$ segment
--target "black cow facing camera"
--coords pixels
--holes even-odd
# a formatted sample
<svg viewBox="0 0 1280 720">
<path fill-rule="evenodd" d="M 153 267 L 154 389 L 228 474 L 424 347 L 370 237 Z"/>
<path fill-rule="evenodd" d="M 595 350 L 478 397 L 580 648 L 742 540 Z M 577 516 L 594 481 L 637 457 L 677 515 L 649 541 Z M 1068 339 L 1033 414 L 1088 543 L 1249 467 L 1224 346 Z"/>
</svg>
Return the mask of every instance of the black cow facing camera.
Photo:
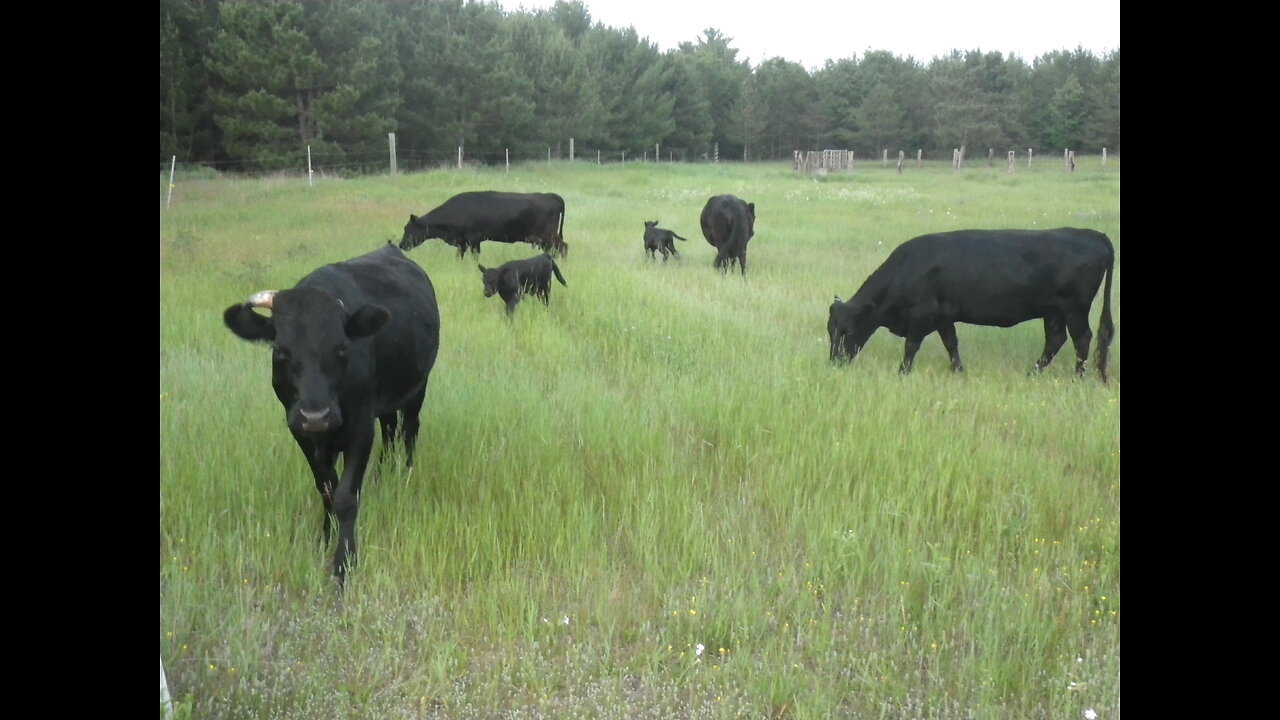
<svg viewBox="0 0 1280 720">
<path fill-rule="evenodd" d="M 406 462 L 411 467 L 428 380 L 439 349 L 440 318 L 434 288 L 426 273 L 392 244 L 380 249 L 348 261 L 325 265 L 304 276 L 292 289 L 259 292 L 223 311 L 224 325 L 242 339 L 270 344 L 272 351 L 272 386 L 285 411 L 286 424 L 306 459 L 323 503 L 323 541 L 330 543 L 332 518 L 337 518 L 338 538 L 332 569 L 341 587 L 348 567 L 356 562 L 356 524 L 363 482 L 375 435 L 375 422 L 380 423 L 385 454 L 397 439 L 403 439 Z M 268 309 L 271 315 L 260 314 L 255 308 Z"/>
<path fill-rule="evenodd" d="M 674 245 L 673 239 L 688 241 L 670 230 L 658 228 L 656 224 L 660 221 L 645 221 L 644 242 L 644 248 L 651 260 L 656 260 L 655 252 L 660 252 L 665 263 L 670 255 L 680 257 Z"/>
<path fill-rule="evenodd" d="M 563 287 L 567 285 L 558 267 L 552 258 L 546 253 L 526 259 L 511 261 L 495 268 L 486 268 L 482 265 L 478 265 L 482 277 L 485 297 L 491 297 L 496 293 L 504 300 L 507 314 L 511 314 L 525 292 L 529 292 L 540 298 L 545 305 L 549 305 L 552 272 Z"/>
</svg>

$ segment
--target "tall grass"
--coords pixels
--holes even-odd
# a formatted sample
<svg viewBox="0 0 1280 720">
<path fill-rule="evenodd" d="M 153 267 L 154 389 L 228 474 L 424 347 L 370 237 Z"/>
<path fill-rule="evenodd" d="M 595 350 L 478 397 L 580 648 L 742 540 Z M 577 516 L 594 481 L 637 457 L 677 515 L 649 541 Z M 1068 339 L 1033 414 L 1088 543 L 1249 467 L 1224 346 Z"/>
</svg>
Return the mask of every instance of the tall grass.
<svg viewBox="0 0 1280 720">
<path fill-rule="evenodd" d="M 966 228 L 1080 226 L 1107 232 L 1118 249 L 1112 312 L 1119 327 L 1119 160 L 1078 157 L 1074 174 L 1051 161 L 1016 170 L 932 164 L 900 174 L 873 164 L 822 179 L 797 176 L 785 165 L 544 164 L 347 180 L 178 178 L 171 207 L 160 204 L 160 648 L 172 690 L 201 718 L 1025 718 L 1120 717 L 1120 336 L 1112 344 L 1110 385 L 1074 379 L 1070 345 L 1042 375 L 1027 377 L 1044 341 L 1038 322 L 1007 329 L 959 327 L 965 374 L 952 375 L 939 339 L 928 337 L 910 376 L 896 374 L 903 342 L 882 329 L 849 367 L 828 364 L 825 322 L 833 294 L 847 298 L 896 245 L 921 233 Z M 549 308 L 527 297 L 508 318 L 498 298 L 483 298 L 477 262 L 434 240 L 409 253 L 431 275 L 441 305 L 442 341 L 412 472 L 397 451 L 370 467 L 359 518 L 360 559 L 342 596 L 335 592 L 320 536 L 320 500 L 271 390 L 269 350 L 239 340 L 221 325 L 220 311 L 257 290 L 290 286 L 309 270 L 398 241 L 404 223 L 460 191 L 556 191 L 567 199 L 565 287 L 553 283 Z M 758 217 L 746 278 L 716 273 L 697 221 L 705 199 L 728 191 L 756 204 Z M 679 260 L 651 262 L 642 250 L 645 219 L 680 233 Z M 478 262 L 491 265 L 535 254 L 531 246 L 485 243 Z"/>
</svg>

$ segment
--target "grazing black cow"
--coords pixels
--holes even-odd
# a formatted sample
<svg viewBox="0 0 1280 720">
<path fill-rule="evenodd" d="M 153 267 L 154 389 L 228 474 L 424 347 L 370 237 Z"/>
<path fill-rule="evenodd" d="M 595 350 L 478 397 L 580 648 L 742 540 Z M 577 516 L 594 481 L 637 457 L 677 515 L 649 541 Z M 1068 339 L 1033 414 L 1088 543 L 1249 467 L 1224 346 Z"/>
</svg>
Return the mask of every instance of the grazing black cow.
<svg viewBox="0 0 1280 720">
<path fill-rule="evenodd" d="M 511 261 L 495 268 L 486 268 L 482 265 L 478 265 L 482 275 L 485 298 L 490 297 L 497 293 L 504 300 L 507 314 L 511 314 L 525 292 L 530 292 L 543 301 L 544 305 L 549 305 L 550 281 L 552 273 L 563 286 L 567 285 L 557 265 L 549 255 L 544 253 L 527 259 Z"/>
<path fill-rule="evenodd" d="M 457 194 L 423 216 L 412 215 L 404 228 L 400 248 L 407 251 L 432 238 L 440 238 L 457 249 L 460 259 L 469 249 L 473 255 L 479 255 L 481 242 L 486 240 L 509 243 L 527 242 L 553 254 L 567 257 L 568 247 L 563 238 L 565 203 L 562 197 L 553 193 L 519 193 L 488 191 L 474 191 Z"/>
<path fill-rule="evenodd" d="M 224 324 L 240 338 L 272 344 L 273 389 L 286 412 L 285 421 L 308 463 L 324 505 L 323 540 L 330 542 L 331 515 L 337 518 L 338 540 L 332 568 L 341 586 L 348 566 L 356 562 L 355 527 L 363 479 L 373 444 L 375 419 L 380 422 L 385 454 L 400 432 L 407 464 L 411 466 L 428 379 L 439 348 L 440 319 L 433 285 L 425 272 L 392 244 L 362 256 L 318 268 L 301 279 L 292 289 L 260 292 L 224 310 Z M 343 456 L 341 478 L 335 470 L 339 455 Z M 271 316 L 255 313 L 254 308 L 270 308 Z M 404 417 L 400 428 L 397 413 Z"/>
<path fill-rule="evenodd" d="M 747 243 L 754 235 L 755 210 L 754 203 L 747 203 L 735 196 L 726 194 L 711 197 L 702 210 L 700 221 L 702 231 L 709 244 L 718 250 L 713 266 L 726 273 L 734 261 L 738 262 L 741 273 L 745 277 L 747 262 Z"/>
<path fill-rule="evenodd" d="M 678 235 L 673 231 L 656 227 L 659 221 L 645 221 L 644 246 L 651 260 L 656 260 L 655 251 L 660 251 L 665 263 L 669 255 L 680 256 L 675 247 L 673 239 L 678 239 L 682 241 L 688 240 Z"/>
<path fill-rule="evenodd" d="M 1031 369 L 1034 374 L 1048 365 L 1064 343 L 1069 330 L 1077 354 L 1076 373 L 1084 377 L 1092 334 L 1088 324 L 1091 305 L 1105 276 L 1105 286 L 1094 361 L 1104 384 L 1107 380 L 1107 357 L 1114 330 L 1110 306 L 1114 256 L 1113 244 L 1105 234 L 1090 229 L 1062 228 L 1050 230 L 964 230 L 922 235 L 899 245 L 846 303 L 836 297 L 829 310 L 828 326 L 831 361 L 852 360 L 879 326 L 905 339 L 905 353 L 898 371 L 908 374 L 924 337 L 937 331 L 950 357 L 953 372 L 962 371 L 954 323 L 1009 327 L 1028 320 L 1044 318 L 1045 344 L 1041 357 Z"/>
</svg>

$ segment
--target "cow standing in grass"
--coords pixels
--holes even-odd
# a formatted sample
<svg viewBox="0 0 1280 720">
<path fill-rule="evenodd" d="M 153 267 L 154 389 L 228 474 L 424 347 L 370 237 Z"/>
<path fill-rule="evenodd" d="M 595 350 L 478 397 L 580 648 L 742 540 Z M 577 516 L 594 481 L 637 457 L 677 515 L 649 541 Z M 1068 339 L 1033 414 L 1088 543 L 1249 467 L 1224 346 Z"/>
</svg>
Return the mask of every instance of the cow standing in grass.
<svg viewBox="0 0 1280 720">
<path fill-rule="evenodd" d="M 406 464 L 411 467 L 428 380 L 438 354 L 440 321 L 433 285 L 425 272 L 391 244 L 348 261 L 325 265 L 306 275 L 291 290 L 259 292 L 223 311 L 224 323 L 237 337 L 270 344 L 272 348 L 272 386 L 285 411 L 286 424 L 310 467 L 323 504 L 323 538 L 327 546 L 331 537 L 331 517 L 338 521 L 338 540 L 332 567 L 340 586 L 357 555 L 355 529 L 363 481 L 373 446 L 376 420 L 381 426 L 385 454 L 398 436 L 403 439 Z M 269 316 L 258 313 L 255 308 L 269 309 Z M 341 476 L 336 470 L 341 455 Z"/>
<path fill-rule="evenodd" d="M 568 286 L 554 260 L 549 255 L 545 254 L 522 260 L 511 261 L 495 268 L 486 268 L 482 265 L 478 265 L 482 278 L 485 298 L 498 294 L 504 301 L 507 314 L 513 313 L 516 306 L 525 292 L 533 294 L 548 306 L 551 286 L 550 280 L 553 273 L 562 286 Z"/>
<path fill-rule="evenodd" d="M 683 241 L 688 241 L 673 231 L 656 227 L 659 221 L 644 221 L 645 229 L 643 238 L 645 250 L 652 261 L 656 259 L 655 251 L 660 252 L 665 263 L 670 255 L 680 257 L 674 245 L 674 238 Z"/>
<path fill-rule="evenodd" d="M 1088 324 L 1092 301 L 1105 280 L 1094 362 L 1104 384 L 1107 380 L 1108 351 L 1114 332 L 1110 301 L 1114 263 L 1114 249 L 1107 235 L 1090 229 L 1062 228 L 1047 230 L 963 230 L 918 236 L 895 248 L 846 303 L 837 296 L 829 309 L 828 327 L 831 361 L 853 360 L 877 328 L 884 327 L 905 340 L 905 352 L 898 371 L 909 374 L 924 337 L 937 331 L 950 357 L 952 372 L 962 372 L 955 323 L 1008 327 L 1033 319 L 1043 318 L 1045 342 L 1042 354 L 1031 370 L 1035 374 L 1050 364 L 1070 333 L 1076 352 L 1076 374 L 1084 377 L 1092 334 Z"/>
<path fill-rule="evenodd" d="M 733 195 L 725 194 L 711 197 L 705 205 L 700 217 L 701 229 L 708 243 L 718 249 L 713 266 L 723 272 L 727 272 L 736 260 L 741 273 L 744 278 L 747 264 L 747 244 L 754 234 L 755 208 L 754 203 L 748 203 Z"/>
<path fill-rule="evenodd" d="M 459 259 L 469 252 L 478 256 L 482 240 L 509 243 L 528 242 L 552 254 L 567 256 L 568 247 L 563 238 L 565 202 L 560 195 L 553 193 L 521 193 L 490 191 L 473 191 L 456 194 L 423 216 L 411 215 L 404 228 L 399 247 L 406 252 L 432 238 L 439 238 L 457 249 Z"/>
</svg>

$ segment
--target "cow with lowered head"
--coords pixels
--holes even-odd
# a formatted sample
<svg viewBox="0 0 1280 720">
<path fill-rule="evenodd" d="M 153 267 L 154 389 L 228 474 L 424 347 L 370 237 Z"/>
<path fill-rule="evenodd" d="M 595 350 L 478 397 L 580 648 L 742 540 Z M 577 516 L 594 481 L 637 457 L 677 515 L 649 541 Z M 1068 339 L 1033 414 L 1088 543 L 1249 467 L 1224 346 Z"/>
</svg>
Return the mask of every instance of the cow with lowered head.
<svg viewBox="0 0 1280 720">
<path fill-rule="evenodd" d="M 549 305 L 550 283 L 552 272 L 563 287 L 567 285 L 558 267 L 552 258 L 546 253 L 526 259 L 511 261 L 495 268 L 486 268 L 482 265 L 477 265 L 481 271 L 485 298 L 490 297 L 496 293 L 504 300 L 507 314 L 511 314 L 525 292 L 532 293 L 543 301 L 544 305 Z"/>
<path fill-rule="evenodd" d="M 327 546 L 331 536 L 331 518 L 337 518 L 338 538 L 332 569 L 341 587 L 348 567 L 356 562 L 356 523 L 363 481 L 375 436 L 375 420 L 381 424 L 384 457 L 398 437 L 403 440 L 406 463 L 411 467 L 428 380 L 439 348 L 440 319 L 433 285 L 425 272 L 390 243 L 375 252 L 315 269 L 288 290 L 259 292 L 223 311 L 224 324 L 241 339 L 271 344 L 272 352 L 272 386 L 285 411 L 286 424 L 308 463 L 323 504 L 323 538 Z M 269 315 L 260 314 L 255 308 L 268 309 Z M 336 469 L 341 455 L 341 475 Z"/>
<path fill-rule="evenodd" d="M 400 248 L 407 251 L 432 238 L 439 238 L 457 249 L 459 259 L 469 250 L 473 255 L 479 255 L 481 242 L 486 240 L 506 243 L 527 242 L 554 254 L 567 255 L 568 247 L 563 238 L 565 203 L 562 197 L 554 193 L 520 193 L 489 191 L 474 191 L 456 194 L 423 216 L 411 215 L 404 228 Z"/>
<path fill-rule="evenodd" d="M 745 277 L 747 262 L 746 254 L 748 241 L 754 236 L 755 203 L 748 203 L 733 195 L 724 194 L 711 197 L 705 205 L 700 217 L 701 229 L 708 243 L 717 249 L 714 267 L 726 273 L 735 261 L 739 264 L 741 275 Z"/>
<path fill-rule="evenodd" d="M 645 221 L 644 240 L 644 248 L 651 260 L 656 260 L 655 251 L 660 251 L 665 263 L 669 255 L 673 255 L 678 258 L 679 254 L 674 245 L 674 239 L 688 241 L 670 230 L 657 228 L 658 221 Z"/>
<path fill-rule="evenodd" d="M 963 230 L 923 235 L 904 242 L 866 280 L 847 303 L 837 296 L 829 309 L 828 329 L 831 361 L 851 361 L 880 326 L 905 339 L 905 352 L 898 371 L 909 374 L 923 338 L 936 331 L 949 355 L 953 373 L 963 370 L 954 323 L 1008 327 L 1033 319 L 1043 319 L 1045 340 L 1042 354 L 1031 370 L 1036 374 L 1049 364 L 1070 335 L 1076 348 L 1076 375 L 1084 377 L 1092 335 L 1088 323 L 1093 299 L 1105 280 L 1094 362 L 1104 384 L 1107 380 L 1107 358 L 1114 329 L 1110 306 L 1114 259 L 1113 245 L 1107 235 L 1091 229 L 1063 228 L 1048 230 Z"/>
</svg>

